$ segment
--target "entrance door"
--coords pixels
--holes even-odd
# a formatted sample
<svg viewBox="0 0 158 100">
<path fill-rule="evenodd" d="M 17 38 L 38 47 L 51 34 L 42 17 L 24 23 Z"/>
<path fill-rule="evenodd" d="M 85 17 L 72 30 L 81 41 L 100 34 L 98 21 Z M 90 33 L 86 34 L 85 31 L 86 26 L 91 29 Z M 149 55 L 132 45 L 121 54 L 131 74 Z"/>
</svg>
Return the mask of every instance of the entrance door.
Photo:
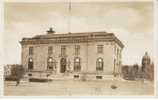
<svg viewBox="0 0 158 100">
<path fill-rule="evenodd" d="M 66 71 L 66 58 L 61 58 L 60 63 L 60 72 L 63 73 Z"/>
</svg>

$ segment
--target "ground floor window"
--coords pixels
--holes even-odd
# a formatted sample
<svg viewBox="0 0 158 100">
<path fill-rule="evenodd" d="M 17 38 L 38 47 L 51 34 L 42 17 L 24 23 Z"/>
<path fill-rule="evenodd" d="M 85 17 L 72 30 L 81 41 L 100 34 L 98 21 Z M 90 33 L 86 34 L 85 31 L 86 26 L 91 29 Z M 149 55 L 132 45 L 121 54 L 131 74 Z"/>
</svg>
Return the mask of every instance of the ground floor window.
<svg viewBox="0 0 158 100">
<path fill-rule="evenodd" d="M 55 60 L 51 57 L 49 57 L 47 63 L 47 70 L 55 70 L 56 68 L 56 64 Z"/>
<path fill-rule="evenodd" d="M 102 58 L 98 58 L 96 62 L 96 70 L 99 71 L 103 71 L 103 69 L 104 63 Z"/>
<path fill-rule="evenodd" d="M 74 60 L 74 71 L 80 71 L 81 69 L 81 62 L 79 57 L 76 57 Z"/>
<path fill-rule="evenodd" d="M 29 58 L 28 63 L 28 70 L 33 70 L 33 59 L 31 58 Z"/>
</svg>

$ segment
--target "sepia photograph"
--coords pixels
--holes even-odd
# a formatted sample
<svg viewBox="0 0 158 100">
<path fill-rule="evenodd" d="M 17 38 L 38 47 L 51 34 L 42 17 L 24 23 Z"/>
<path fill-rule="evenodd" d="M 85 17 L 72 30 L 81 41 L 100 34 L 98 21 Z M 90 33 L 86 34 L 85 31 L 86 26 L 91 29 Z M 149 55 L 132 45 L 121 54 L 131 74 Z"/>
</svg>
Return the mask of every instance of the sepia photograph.
<svg viewBox="0 0 158 100">
<path fill-rule="evenodd" d="M 91 0 L 86 2 L 82 1 L 75 2 L 71 0 L 56 2 L 9 2 L 5 1 L 3 5 L 4 15 L 4 31 L 2 36 L 3 60 L 3 95 L 6 96 L 71 96 L 144 96 L 155 96 L 155 80 L 154 40 L 154 0 L 141 1 L 143 0 L 132 1 L 124 0 L 121 3 L 116 0 L 108 1 L 104 0 L 100 1 Z"/>
</svg>

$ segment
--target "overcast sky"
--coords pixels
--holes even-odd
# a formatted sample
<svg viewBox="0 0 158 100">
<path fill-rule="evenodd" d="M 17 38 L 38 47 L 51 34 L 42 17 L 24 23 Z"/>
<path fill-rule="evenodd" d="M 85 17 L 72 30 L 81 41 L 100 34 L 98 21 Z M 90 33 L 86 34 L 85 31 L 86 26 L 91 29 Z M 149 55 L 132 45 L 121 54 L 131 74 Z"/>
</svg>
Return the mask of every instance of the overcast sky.
<svg viewBox="0 0 158 100">
<path fill-rule="evenodd" d="M 146 50 L 152 58 L 153 54 L 153 6 L 152 2 L 128 2 L 114 3 L 106 2 L 96 3 L 72 3 L 71 10 L 71 14 L 69 11 L 69 3 L 5 3 L 4 11 L 5 25 L 4 24 L 5 32 L 3 35 L 3 41 L 4 55 L 5 53 L 4 60 L 4 64 L 20 63 L 21 55 L 21 47 L 19 41 L 24 37 L 30 37 L 41 34 L 46 34 L 46 30 L 50 27 L 53 27 L 57 34 L 71 32 L 90 32 L 99 31 L 114 32 L 117 37 L 122 41 L 125 46 L 123 53 L 123 64 L 132 64 L 136 63 L 140 64 L 142 56 L 143 56 Z"/>
</svg>

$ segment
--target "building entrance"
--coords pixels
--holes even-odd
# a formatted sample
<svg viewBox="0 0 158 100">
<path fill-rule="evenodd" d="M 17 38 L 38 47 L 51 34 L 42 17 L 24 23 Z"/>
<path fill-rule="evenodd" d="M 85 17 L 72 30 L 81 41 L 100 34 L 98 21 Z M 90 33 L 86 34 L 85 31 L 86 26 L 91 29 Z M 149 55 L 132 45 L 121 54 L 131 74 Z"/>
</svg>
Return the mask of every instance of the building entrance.
<svg viewBox="0 0 158 100">
<path fill-rule="evenodd" d="M 60 72 L 63 73 L 66 71 L 66 58 L 61 58 L 60 63 Z"/>
</svg>

